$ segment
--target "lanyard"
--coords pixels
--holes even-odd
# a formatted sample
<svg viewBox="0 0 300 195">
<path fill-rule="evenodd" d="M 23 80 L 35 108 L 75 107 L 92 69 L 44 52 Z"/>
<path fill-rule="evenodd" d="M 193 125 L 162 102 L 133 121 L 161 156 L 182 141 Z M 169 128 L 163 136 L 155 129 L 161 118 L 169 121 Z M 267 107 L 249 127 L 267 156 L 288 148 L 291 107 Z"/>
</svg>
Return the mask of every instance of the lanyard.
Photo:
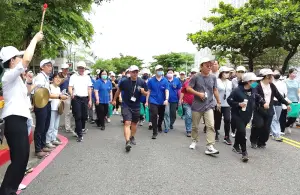
<svg viewBox="0 0 300 195">
<path fill-rule="evenodd" d="M 134 96 L 137 84 L 137 79 L 133 90 L 132 96 Z M 132 82 L 131 80 L 131 84 L 132 86 Z"/>
</svg>

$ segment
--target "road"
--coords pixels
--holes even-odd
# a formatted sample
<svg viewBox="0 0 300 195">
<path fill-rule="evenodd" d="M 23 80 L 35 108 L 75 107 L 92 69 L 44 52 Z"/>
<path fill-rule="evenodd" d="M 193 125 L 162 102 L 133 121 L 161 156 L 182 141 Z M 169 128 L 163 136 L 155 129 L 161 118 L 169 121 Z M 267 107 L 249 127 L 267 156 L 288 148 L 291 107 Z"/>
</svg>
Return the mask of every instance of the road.
<svg viewBox="0 0 300 195">
<path fill-rule="evenodd" d="M 248 163 L 240 162 L 240 156 L 232 152 L 230 147 L 221 142 L 217 143 L 216 147 L 221 153 L 216 157 L 204 155 L 205 145 L 205 134 L 200 131 L 200 140 L 195 150 L 190 150 L 188 147 L 191 142 L 190 138 L 185 137 L 183 120 L 177 119 L 174 130 L 167 134 L 161 133 L 156 141 L 151 139 L 152 132 L 145 127 L 139 127 L 136 137 L 137 145 L 133 147 L 130 153 L 126 153 L 124 148 L 125 144 L 119 116 L 113 116 L 105 131 L 101 131 L 93 125 L 88 125 L 89 130 L 82 143 L 78 143 L 68 134 L 61 133 L 69 139 L 69 143 L 55 159 L 28 187 L 22 194 L 27 195 L 56 195 L 60 194 L 69 195 L 131 195 L 135 194 L 140 195 L 177 195 L 192 195 L 196 194 L 207 195 L 239 195 L 243 194 L 256 195 L 278 194 L 298 195 L 300 190 L 299 179 L 300 161 L 299 148 L 290 145 L 269 140 L 266 149 L 251 149 L 248 142 L 248 151 L 250 159 Z M 300 129 L 294 129 L 294 134 L 300 139 Z"/>
</svg>

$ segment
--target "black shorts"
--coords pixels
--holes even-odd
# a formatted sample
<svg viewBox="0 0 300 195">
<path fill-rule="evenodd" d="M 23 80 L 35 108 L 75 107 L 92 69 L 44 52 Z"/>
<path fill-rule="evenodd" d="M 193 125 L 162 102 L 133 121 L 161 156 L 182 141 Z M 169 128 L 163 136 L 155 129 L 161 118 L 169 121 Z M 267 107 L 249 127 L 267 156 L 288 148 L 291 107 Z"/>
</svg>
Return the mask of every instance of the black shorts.
<svg viewBox="0 0 300 195">
<path fill-rule="evenodd" d="M 121 112 L 123 117 L 123 121 L 130 121 L 134 123 L 138 123 L 138 122 L 140 118 L 140 109 L 132 109 L 128 107 L 122 107 Z"/>
</svg>

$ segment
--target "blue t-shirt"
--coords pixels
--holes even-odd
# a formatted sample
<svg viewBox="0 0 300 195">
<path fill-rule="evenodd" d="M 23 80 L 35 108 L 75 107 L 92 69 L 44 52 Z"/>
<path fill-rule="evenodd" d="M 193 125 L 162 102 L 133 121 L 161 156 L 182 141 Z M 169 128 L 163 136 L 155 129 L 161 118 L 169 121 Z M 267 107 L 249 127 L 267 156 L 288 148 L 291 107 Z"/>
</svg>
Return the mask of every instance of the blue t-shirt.
<svg viewBox="0 0 300 195">
<path fill-rule="evenodd" d="M 141 91 L 139 90 L 143 87 L 146 92 L 147 90 L 147 86 L 144 80 L 143 80 L 139 78 L 138 77 L 136 81 L 133 81 L 129 78 L 125 78 L 127 79 L 122 79 L 119 84 L 119 88 L 121 92 L 122 98 L 122 106 L 124 107 L 128 107 L 132 109 L 139 109 L 140 107 L 140 99 L 142 95 Z M 132 102 L 132 98 L 133 97 L 137 100 L 133 101 Z"/>
<path fill-rule="evenodd" d="M 92 87 L 92 99 L 94 103 L 96 100 L 94 90 L 94 88 L 96 81 L 90 76 L 92 84 L 93 84 Z"/>
<path fill-rule="evenodd" d="M 285 82 L 286 82 L 287 90 L 287 98 L 293 102 L 298 102 L 299 100 L 298 94 L 298 90 L 300 87 L 299 82 L 296 80 L 287 79 Z"/>
<path fill-rule="evenodd" d="M 67 76 L 66 80 L 64 80 L 64 82 L 59 86 L 61 90 L 61 91 L 66 90 L 67 94 L 68 92 L 68 88 L 69 84 L 70 76 Z"/>
<path fill-rule="evenodd" d="M 177 103 L 179 101 L 178 92 L 181 89 L 182 85 L 179 79 L 175 77 L 174 77 L 172 81 L 169 81 L 168 79 L 169 87 L 169 102 L 172 103 Z"/>
<path fill-rule="evenodd" d="M 163 104 L 166 99 L 165 94 L 165 90 L 169 90 L 169 84 L 167 79 L 163 77 L 159 82 L 156 77 L 153 77 L 148 81 L 147 86 L 148 84 L 148 89 L 151 90 L 149 97 L 149 103 L 157 105 L 163 105 Z"/>
<path fill-rule="evenodd" d="M 110 101 L 110 93 L 112 89 L 112 85 L 111 81 L 107 80 L 105 83 L 102 79 L 98 79 L 95 83 L 94 86 L 94 90 L 98 90 L 99 100 L 100 103 L 103 104 L 108 104 Z"/>
</svg>

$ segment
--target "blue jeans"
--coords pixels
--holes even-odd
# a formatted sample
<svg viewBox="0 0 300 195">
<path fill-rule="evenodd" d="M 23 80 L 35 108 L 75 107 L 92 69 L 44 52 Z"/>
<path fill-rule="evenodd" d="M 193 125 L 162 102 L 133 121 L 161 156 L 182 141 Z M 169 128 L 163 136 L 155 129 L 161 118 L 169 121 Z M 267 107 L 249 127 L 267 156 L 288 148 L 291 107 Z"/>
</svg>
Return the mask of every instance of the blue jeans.
<svg viewBox="0 0 300 195">
<path fill-rule="evenodd" d="M 273 136 L 276 137 L 280 137 L 280 135 L 281 129 L 279 120 L 282 110 L 282 106 L 274 106 L 274 112 L 276 113 L 274 113 L 271 125 L 271 131 Z"/>
<path fill-rule="evenodd" d="M 183 103 L 183 109 L 185 114 L 184 117 L 185 122 L 186 130 L 187 133 L 191 133 L 192 127 L 192 115 L 191 106 L 189 104 Z"/>
<path fill-rule="evenodd" d="M 50 124 L 46 137 L 46 142 L 47 144 L 52 142 L 53 141 L 57 140 L 57 137 L 59 125 L 60 119 L 60 115 L 59 115 L 57 110 L 52 110 L 51 113 L 51 117 Z"/>
<path fill-rule="evenodd" d="M 164 120 L 165 129 L 168 130 L 170 130 L 170 126 L 174 126 L 173 125 L 176 119 L 176 109 L 178 104 L 177 102 L 173 103 L 174 102 L 170 103 L 165 107 Z"/>
</svg>

